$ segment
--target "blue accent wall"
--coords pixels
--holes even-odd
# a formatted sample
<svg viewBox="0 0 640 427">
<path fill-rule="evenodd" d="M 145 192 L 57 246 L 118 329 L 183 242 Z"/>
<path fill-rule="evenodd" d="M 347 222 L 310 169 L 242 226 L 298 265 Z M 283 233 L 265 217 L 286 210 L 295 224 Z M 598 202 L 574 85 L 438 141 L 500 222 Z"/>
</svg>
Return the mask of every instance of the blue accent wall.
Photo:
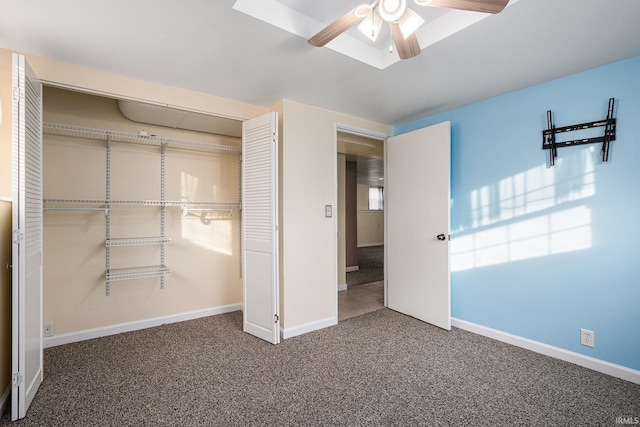
<svg viewBox="0 0 640 427">
<path fill-rule="evenodd" d="M 394 128 L 397 135 L 444 121 L 452 123 L 451 159 L 452 316 L 457 318 L 634 369 L 640 370 L 640 57 L 635 57 L 401 125 Z M 601 163 L 601 143 L 559 148 L 555 167 L 547 168 L 548 151 L 542 149 L 542 132 L 547 126 L 546 112 L 551 109 L 556 127 L 606 119 L 608 100 L 615 97 L 616 139 L 611 145 L 609 163 Z M 580 346 L 580 327 L 595 331 L 595 348 Z M 575 132 L 576 138 L 601 135 L 603 127 L 589 131 Z M 574 139 L 572 132 L 558 136 L 558 141 Z"/>
</svg>

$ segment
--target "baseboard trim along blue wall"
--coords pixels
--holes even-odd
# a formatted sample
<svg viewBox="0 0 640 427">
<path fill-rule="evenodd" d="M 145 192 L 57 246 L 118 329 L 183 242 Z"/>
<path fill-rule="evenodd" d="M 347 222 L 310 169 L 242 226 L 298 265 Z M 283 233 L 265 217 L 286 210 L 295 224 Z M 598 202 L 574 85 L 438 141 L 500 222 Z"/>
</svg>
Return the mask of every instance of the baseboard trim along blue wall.
<svg viewBox="0 0 640 427">
<path fill-rule="evenodd" d="M 500 331 L 457 319 L 451 318 L 452 326 L 461 329 L 496 340 L 503 342 L 541 354 L 568 362 L 599 372 L 635 383 L 640 385 L 640 371 L 625 367 L 588 356 L 513 335 Z"/>
<path fill-rule="evenodd" d="M 640 56 L 579 73 L 398 126 L 394 133 L 400 134 L 448 120 L 452 124 L 451 158 L 451 256 L 452 316 L 464 321 L 635 370 L 640 369 L 640 169 Z M 601 143 L 559 148 L 555 167 L 547 167 L 548 152 L 542 149 L 542 132 L 547 126 L 547 109 L 552 111 L 554 124 L 558 127 L 606 119 L 609 98 L 615 98 L 616 140 L 611 143 L 609 162 L 602 163 Z M 598 136 L 603 128 L 558 136 L 559 141 Z M 580 328 L 594 331 L 594 348 L 580 345 Z"/>
</svg>

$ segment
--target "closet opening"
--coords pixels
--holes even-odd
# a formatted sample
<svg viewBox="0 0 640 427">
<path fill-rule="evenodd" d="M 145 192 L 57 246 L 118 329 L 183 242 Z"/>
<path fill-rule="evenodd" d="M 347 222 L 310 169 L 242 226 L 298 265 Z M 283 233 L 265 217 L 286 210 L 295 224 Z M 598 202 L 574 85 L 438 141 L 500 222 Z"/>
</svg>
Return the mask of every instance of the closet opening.
<svg viewBox="0 0 640 427">
<path fill-rule="evenodd" d="M 240 159 L 242 121 L 165 106 L 112 98 L 45 85 L 43 92 L 43 262 L 43 317 L 46 347 L 241 309 L 242 291 Z"/>
</svg>

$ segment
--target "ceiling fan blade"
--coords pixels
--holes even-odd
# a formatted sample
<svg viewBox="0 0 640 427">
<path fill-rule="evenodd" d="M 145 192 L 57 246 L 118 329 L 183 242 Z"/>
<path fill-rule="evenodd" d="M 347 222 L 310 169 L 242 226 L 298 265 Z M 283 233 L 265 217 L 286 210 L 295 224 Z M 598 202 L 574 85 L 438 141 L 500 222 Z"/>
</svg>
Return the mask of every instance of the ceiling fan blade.
<svg viewBox="0 0 640 427">
<path fill-rule="evenodd" d="M 509 1 L 510 0 L 433 0 L 426 5 L 433 7 L 448 8 L 496 14 L 500 12 L 505 8 Z"/>
<path fill-rule="evenodd" d="M 389 23 L 393 39 L 397 49 L 400 59 L 408 59 L 417 55 L 420 54 L 421 50 L 419 44 L 415 35 L 415 33 L 411 35 L 405 39 L 403 36 L 399 26 L 397 22 L 395 23 Z"/>
<path fill-rule="evenodd" d="M 317 47 L 322 47 L 347 30 L 364 19 L 366 15 L 361 17 L 354 14 L 357 8 L 352 10 L 326 27 L 308 40 L 308 43 Z"/>
</svg>

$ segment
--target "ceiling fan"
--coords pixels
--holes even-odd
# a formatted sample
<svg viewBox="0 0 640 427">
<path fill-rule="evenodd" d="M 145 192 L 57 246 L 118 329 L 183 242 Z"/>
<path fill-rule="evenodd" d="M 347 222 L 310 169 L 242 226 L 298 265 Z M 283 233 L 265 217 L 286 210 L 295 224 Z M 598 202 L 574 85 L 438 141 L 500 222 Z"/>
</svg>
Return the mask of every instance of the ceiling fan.
<svg viewBox="0 0 640 427">
<path fill-rule="evenodd" d="M 425 22 L 421 16 L 407 6 L 407 0 L 375 0 L 371 3 L 359 5 L 326 27 L 307 41 L 312 45 L 318 47 L 322 47 L 353 26 L 359 23 L 358 29 L 375 42 L 384 22 L 388 23 L 395 46 L 401 59 L 407 59 L 420 54 L 420 47 L 414 32 Z M 509 0 L 413 0 L 417 5 L 464 10 L 496 14 L 502 11 L 506 6 Z"/>
</svg>

